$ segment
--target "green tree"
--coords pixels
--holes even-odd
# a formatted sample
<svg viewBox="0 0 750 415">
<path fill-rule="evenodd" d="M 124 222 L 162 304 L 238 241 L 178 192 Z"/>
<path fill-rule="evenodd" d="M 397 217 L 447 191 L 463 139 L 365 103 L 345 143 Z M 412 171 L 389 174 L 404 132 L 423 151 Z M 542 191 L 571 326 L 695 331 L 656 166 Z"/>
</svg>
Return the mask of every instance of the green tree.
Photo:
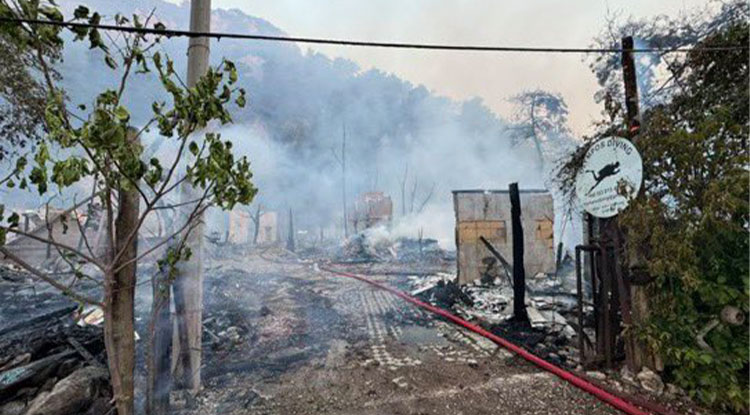
<svg viewBox="0 0 750 415">
<path fill-rule="evenodd" d="M 62 27 L 53 25 L 1 23 L 0 30 L 2 40 L 13 46 L 38 73 L 47 96 L 41 128 L 44 133 L 31 158 L 17 155 L 14 170 L 0 183 L 4 186 L 46 195 L 86 183 L 94 183 L 94 197 L 103 208 L 103 220 L 106 227 L 104 253 L 98 253 L 87 240 L 83 247 L 65 245 L 51 237 L 45 238 L 26 233 L 18 227 L 18 215 L 0 213 L 0 251 L 39 278 L 53 285 L 77 301 L 101 306 L 105 316 L 105 342 L 116 407 L 119 415 L 133 414 L 135 352 L 133 296 L 136 283 L 135 264 L 159 248 L 170 246 L 162 265 L 171 268 L 191 254 L 185 247 L 185 238 L 198 223 L 197 219 L 210 205 L 230 210 L 235 204 L 249 204 L 256 193 L 247 159 L 234 157 L 231 143 L 214 133 L 198 134 L 209 124 L 226 124 L 232 121 L 228 106 L 233 103 L 243 108 L 246 92 L 236 86 L 237 72 L 233 63 L 225 60 L 202 77 L 196 87 L 188 89 L 176 73 L 172 59 L 153 50 L 163 37 L 138 33 L 123 34 L 122 41 L 106 45 L 96 28 L 71 28 L 76 40 L 87 40 L 91 47 L 99 50 L 117 82 L 97 95 L 92 103 L 71 108 L 54 72 L 54 60 L 47 51 L 63 48 Z M 201 191 L 191 204 L 191 214 L 173 223 L 175 231 L 143 252 L 133 250 L 141 228 L 150 215 L 154 215 L 167 197 L 185 180 Z M 77 279 L 71 284 L 64 284 L 24 261 L 2 246 L 8 233 L 26 236 L 55 247 L 70 266 Z M 170 98 L 170 102 L 153 102 L 151 119 L 139 126 L 130 125 L 130 112 L 123 104 L 123 94 L 140 74 L 154 73 Z M 0 0 L 0 17 L 63 21 L 63 15 L 54 3 L 34 0 Z M 142 134 L 154 130 L 176 149 L 171 160 L 145 155 L 140 141 Z M 131 19 L 118 15 L 113 18 L 116 25 L 162 29 L 163 25 L 134 15 Z M 98 280 L 104 287 L 100 297 L 76 291 L 76 282 L 84 279 Z M 71 20 L 99 24 L 102 17 L 80 5 Z M 87 263 L 97 269 L 93 276 L 83 273 Z M 131 222 L 122 220 L 130 215 Z"/>
<path fill-rule="evenodd" d="M 747 160 L 749 80 L 748 71 L 748 24 L 743 23 L 730 26 L 705 38 L 685 59 L 681 88 L 668 103 L 657 105 L 644 113 L 642 130 L 636 140 L 644 161 L 645 192 L 619 219 L 627 233 L 629 248 L 645 255 L 649 274 L 655 279 L 649 287 L 653 313 L 649 323 L 635 329 L 665 360 L 666 376 L 704 403 L 737 411 L 746 410 L 748 405 L 748 326 L 722 323 L 705 336 L 709 347 L 701 347 L 695 336 L 728 306 L 748 312 L 748 294 L 750 271 L 748 265 L 749 181 Z M 716 47 L 744 45 L 744 49 L 716 52 L 701 51 L 700 47 Z"/>
<path fill-rule="evenodd" d="M 681 67 L 670 81 L 678 85 L 663 102 L 652 106 L 642 113 L 641 128 L 633 140 L 642 155 L 644 166 L 644 186 L 642 192 L 617 219 L 626 236 L 627 257 L 642 260 L 648 278 L 648 301 L 651 312 L 647 321 L 630 329 L 663 359 L 665 379 L 682 387 L 697 401 L 727 411 L 745 412 L 748 407 L 748 324 L 735 325 L 721 318 L 722 310 L 740 310 L 747 317 L 750 286 L 749 248 L 750 212 L 750 180 L 747 155 L 749 124 L 748 25 L 745 19 L 733 18 L 730 25 L 715 25 L 716 30 L 706 34 L 680 62 Z M 559 169 L 558 184 L 572 196 L 575 179 L 588 148 L 599 138 L 610 134 L 628 135 L 618 107 L 612 99 L 606 107 L 609 119 L 600 123 L 601 131 L 586 141 Z M 714 47 L 732 47 L 736 49 L 716 51 L 700 50 Z"/>
</svg>

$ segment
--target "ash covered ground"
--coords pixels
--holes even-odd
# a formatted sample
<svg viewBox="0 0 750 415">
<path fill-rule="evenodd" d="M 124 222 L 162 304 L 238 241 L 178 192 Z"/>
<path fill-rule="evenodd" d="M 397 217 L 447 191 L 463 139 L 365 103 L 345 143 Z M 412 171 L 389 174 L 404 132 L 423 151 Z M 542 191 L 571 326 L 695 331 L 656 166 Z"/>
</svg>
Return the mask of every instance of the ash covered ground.
<svg viewBox="0 0 750 415">
<path fill-rule="evenodd" d="M 211 332 L 203 335 L 208 346 L 205 357 L 205 388 L 195 400 L 175 398 L 178 414 L 443 414 L 522 413 L 547 414 L 616 413 L 595 399 L 499 348 L 489 341 L 436 319 L 396 297 L 357 281 L 334 275 L 320 269 L 322 261 L 295 259 L 284 252 L 272 250 L 239 258 L 217 259 L 206 275 L 206 326 Z M 412 286 L 403 263 L 332 264 L 337 268 L 369 275 L 372 279 L 403 288 Z M 415 273 L 451 272 L 455 265 L 448 261 L 431 263 Z"/>
<path fill-rule="evenodd" d="M 178 390 L 170 394 L 174 415 L 230 414 L 582 414 L 608 414 L 617 412 L 603 402 L 500 348 L 488 340 L 442 320 L 383 290 L 325 271 L 329 268 L 352 272 L 399 289 L 474 322 L 569 370 L 576 370 L 575 333 L 570 324 L 575 320 L 568 276 L 536 276 L 528 279 L 527 300 L 532 326 L 520 328 L 509 321 L 513 292 L 502 274 L 462 287 L 455 285 L 455 256 L 428 241 L 398 240 L 374 246 L 356 235 L 340 246 L 298 247 L 296 254 L 277 246 L 263 248 L 207 243 L 204 288 L 202 391 L 195 397 Z M 7 346 L 0 354 L 0 381 L 45 359 L 54 363 L 0 397 L 0 414 L 28 414 L 32 405 L 49 404 L 58 384 L 70 378 L 88 386 L 87 395 L 77 394 L 76 413 L 99 415 L 109 412 L 109 391 L 100 326 L 96 318 L 84 326 L 74 322 L 82 311 L 58 293 L 35 282 L 29 275 L 2 267 L 2 339 Z M 136 395 L 139 412 L 143 411 L 146 373 L 143 355 L 147 339 L 151 288 L 147 283 L 154 271 L 153 264 L 140 267 L 136 327 L 139 334 Z M 636 382 L 612 373 L 589 373 L 621 392 L 644 394 Z M 688 411 L 679 397 L 662 394 L 658 399 Z M 92 286 L 88 293 L 94 296 L 99 288 Z M 33 337 L 30 347 L 22 339 Z"/>
</svg>

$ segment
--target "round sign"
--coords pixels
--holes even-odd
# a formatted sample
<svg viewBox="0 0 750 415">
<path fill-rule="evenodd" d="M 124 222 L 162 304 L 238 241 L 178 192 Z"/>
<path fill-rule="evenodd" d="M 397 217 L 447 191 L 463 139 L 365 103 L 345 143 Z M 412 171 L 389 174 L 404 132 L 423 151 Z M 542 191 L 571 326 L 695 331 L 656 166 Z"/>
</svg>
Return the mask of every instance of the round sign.
<svg viewBox="0 0 750 415">
<path fill-rule="evenodd" d="M 607 137 L 596 142 L 587 152 L 581 169 L 576 177 L 576 193 L 584 209 L 595 217 L 606 218 L 615 216 L 626 207 L 633 198 L 638 194 L 642 182 L 643 168 L 641 156 L 634 145 L 629 140 L 619 137 Z"/>
</svg>

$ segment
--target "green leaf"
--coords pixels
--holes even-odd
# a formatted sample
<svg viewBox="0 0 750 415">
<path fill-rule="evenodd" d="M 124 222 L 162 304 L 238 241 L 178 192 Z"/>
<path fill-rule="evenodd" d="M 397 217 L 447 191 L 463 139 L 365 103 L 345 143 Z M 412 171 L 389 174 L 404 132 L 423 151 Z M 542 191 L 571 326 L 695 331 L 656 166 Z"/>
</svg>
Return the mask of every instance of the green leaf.
<svg viewBox="0 0 750 415">
<path fill-rule="evenodd" d="M 27 160 L 25 157 L 21 156 L 16 160 L 16 164 L 15 171 L 18 173 L 22 172 L 25 168 L 27 164 Z"/>
<path fill-rule="evenodd" d="M 7 220 L 11 228 L 16 227 L 20 224 L 19 223 L 20 218 L 18 214 L 19 213 L 13 212 L 8 218 Z"/>
<path fill-rule="evenodd" d="M 196 142 L 195 141 L 191 141 L 189 145 L 189 152 L 195 156 L 197 156 L 199 152 L 199 148 Z"/>
<path fill-rule="evenodd" d="M 105 58 L 105 62 L 111 69 L 115 69 L 117 68 L 117 64 L 115 60 L 109 55 L 106 55 Z"/>
<path fill-rule="evenodd" d="M 244 108 L 246 104 L 245 90 L 244 89 L 240 89 L 240 93 L 235 102 L 240 108 Z"/>
<path fill-rule="evenodd" d="M 89 22 L 92 25 L 99 25 L 100 21 L 101 21 L 101 17 L 98 12 L 96 12 L 90 17 Z"/>
<path fill-rule="evenodd" d="M 63 16 L 59 9 L 55 7 L 44 6 L 39 9 L 40 13 L 49 19 L 53 21 L 63 21 Z"/>
<path fill-rule="evenodd" d="M 83 5 L 79 5 L 74 11 L 74 17 L 77 19 L 83 19 L 87 18 L 89 13 L 89 9 Z"/>
<path fill-rule="evenodd" d="M 114 114 L 117 119 L 121 122 L 126 122 L 130 119 L 130 115 L 126 108 L 122 106 L 118 106 L 115 110 Z"/>
<path fill-rule="evenodd" d="M 105 46 L 101 38 L 101 36 L 97 29 L 92 28 L 89 32 L 89 35 L 90 49 L 100 48 L 104 48 Z"/>
</svg>

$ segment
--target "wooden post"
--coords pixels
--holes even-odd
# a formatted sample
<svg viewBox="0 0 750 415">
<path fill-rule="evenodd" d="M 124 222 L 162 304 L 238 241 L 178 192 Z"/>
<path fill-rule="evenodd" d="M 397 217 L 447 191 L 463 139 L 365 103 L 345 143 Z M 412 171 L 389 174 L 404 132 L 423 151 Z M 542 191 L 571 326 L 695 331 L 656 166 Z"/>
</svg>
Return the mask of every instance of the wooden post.
<svg viewBox="0 0 750 415">
<path fill-rule="evenodd" d="M 170 415 L 171 369 L 171 356 L 173 329 L 173 323 L 170 310 L 170 283 L 168 266 L 160 269 L 158 273 L 152 278 L 152 291 L 153 295 L 151 317 L 149 324 L 149 349 L 147 358 L 148 370 L 148 387 L 147 415 Z"/>
<path fill-rule="evenodd" d="M 629 36 L 622 39 L 622 55 L 623 77 L 625 89 L 625 98 L 629 139 L 636 135 L 640 128 L 638 90 L 635 63 L 632 51 L 634 47 L 633 38 Z M 650 352 L 647 345 L 633 338 L 628 338 L 626 342 L 626 352 L 629 365 L 634 372 L 640 371 L 643 366 L 649 366 L 653 369 L 658 369 L 656 359 Z M 630 287 L 630 298 L 623 298 L 623 301 L 631 301 L 629 309 L 631 316 L 632 325 L 638 325 L 646 320 L 649 315 L 649 307 L 646 287 L 634 285 Z M 631 264 L 639 260 L 635 259 Z"/>
<path fill-rule="evenodd" d="M 157 274 L 152 277 L 152 300 L 148 333 L 148 342 L 146 354 L 147 376 L 147 384 L 146 415 L 167 415 L 171 413 L 170 400 L 170 395 L 172 388 L 172 345 L 174 332 L 173 327 L 174 323 L 170 309 L 172 280 L 170 278 L 170 270 L 168 266 L 160 265 Z M 165 210 L 163 228 L 167 235 L 174 234 L 175 215 Z M 167 206 L 162 200 L 159 206 Z M 173 244 L 169 244 L 170 249 Z"/>
<path fill-rule="evenodd" d="M 633 54 L 634 42 L 632 36 L 627 36 L 622 39 L 622 62 L 625 91 L 626 112 L 628 127 L 631 138 L 638 130 L 640 126 L 639 115 L 639 106 L 637 84 L 635 64 Z"/>
<path fill-rule="evenodd" d="M 524 246 L 524 239 L 521 218 L 521 207 L 519 191 L 517 182 L 509 184 L 509 191 L 511 206 L 512 236 L 513 252 L 513 289 L 514 293 L 513 300 L 513 319 L 520 322 L 528 323 L 528 317 L 525 305 L 525 287 Z"/>
<path fill-rule="evenodd" d="M 260 225 L 260 220 L 261 206 L 259 203 L 256 208 L 256 213 L 252 216 L 252 220 L 255 226 L 254 227 L 253 235 L 252 239 L 252 243 L 254 246 L 258 244 L 258 240 Z"/>
<path fill-rule="evenodd" d="M 347 239 L 349 235 L 348 224 L 347 200 L 346 181 L 346 127 L 345 122 L 342 126 L 342 142 L 341 155 L 342 177 L 342 199 L 343 209 L 344 231 L 344 235 Z"/>
<path fill-rule="evenodd" d="M 583 319 L 583 293 L 582 280 L 581 265 L 582 267 L 581 258 L 581 251 L 580 247 L 575 247 L 576 286 L 577 290 L 577 314 L 578 332 L 579 362 L 582 366 L 586 363 L 585 352 L 584 337 L 585 333 L 583 329 L 584 320 Z"/>
<path fill-rule="evenodd" d="M 188 389 L 195 395 L 200 389 L 201 381 L 203 279 L 203 238 L 204 234 L 203 215 L 194 219 L 199 222 L 186 238 L 186 246 L 192 253 L 190 259 L 178 264 L 178 275 L 174 283 L 174 293 L 178 336 L 178 341 L 173 346 L 176 358 L 177 372 L 182 375 L 177 384 Z M 209 37 L 191 37 L 189 41 L 188 54 L 187 86 L 191 88 L 195 86 L 200 78 L 207 73 L 209 64 Z M 191 32 L 210 32 L 211 0 L 191 0 L 190 27 Z M 200 197 L 200 191 L 195 190 L 186 180 L 181 187 L 181 199 L 184 204 L 180 209 L 179 219 L 186 221 L 194 208 L 194 203 L 188 203 Z"/>
</svg>

